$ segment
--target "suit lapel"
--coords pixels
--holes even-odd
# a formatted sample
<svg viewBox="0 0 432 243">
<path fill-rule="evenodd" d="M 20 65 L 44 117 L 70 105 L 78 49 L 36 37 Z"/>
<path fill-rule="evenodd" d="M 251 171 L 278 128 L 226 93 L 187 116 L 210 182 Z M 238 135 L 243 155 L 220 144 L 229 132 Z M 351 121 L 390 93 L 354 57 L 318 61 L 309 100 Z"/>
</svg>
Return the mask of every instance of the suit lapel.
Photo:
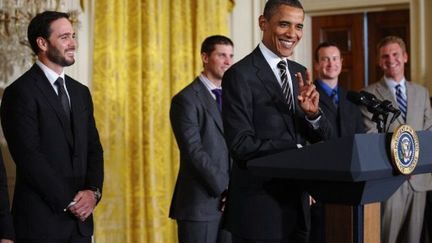
<svg viewBox="0 0 432 243">
<path fill-rule="evenodd" d="M 73 131 L 73 141 L 77 141 L 77 137 L 79 132 L 79 130 L 77 125 L 83 122 L 84 121 L 78 121 L 78 119 L 81 119 L 77 115 L 79 111 L 83 109 L 84 105 L 82 102 L 82 100 L 79 96 L 79 91 L 77 87 L 72 81 L 72 80 L 69 76 L 65 76 L 65 81 L 67 85 L 68 93 L 70 97 L 71 109 L 71 119 Z M 75 146 L 80 145 L 75 142 L 74 144 Z"/>
<path fill-rule="evenodd" d="M 66 114 L 65 114 L 63 109 L 60 104 L 58 97 L 50 83 L 41 69 L 35 63 L 32 68 L 32 69 L 35 74 L 36 86 L 40 89 L 41 93 L 45 96 L 48 102 L 53 109 L 58 118 L 59 119 L 65 133 L 65 136 L 68 142 L 71 147 L 73 146 L 73 138 L 72 133 L 71 122 L 67 118 Z"/>
<path fill-rule="evenodd" d="M 282 115 L 287 126 L 289 133 L 294 137 L 296 137 L 295 129 L 295 125 L 293 125 L 294 120 L 290 114 L 288 107 L 284 101 L 282 90 L 271 68 L 265 59 L 258 47 L 253 51 L 253 63 L 257 70 L 257 76 L 260 80 L 269 94 L 272 101 Z M 291 78 L 293 78 L 293 70 L 290 70 L 290 62 L 288 59 L 288 68 L 290 72 Z M 293 97 L 296 97 L 296 88 L 293 82 Z M 296 106 L 296 110 L 298 110 L 296 99 L 294 99 Z"/>
<path fill-rule="evenodd" d="M 418 119 L 418 116 L 415 114 L 414 113 L 418 108 L 415 107 L 416 102 L 415 101 L 417 98 L 414 88 L 410 82 L 406 81 L 405 82 L 406 86 L 407 102 L 407 111 L 406 120 L 407 118 L 406 124 L 414 124 L 416 123 L 409 120 L 414 119 Z"/>
<path fill-rule="evenodd" d="M 353 117 L 352 110 L 349 109 L 349 103 L 350 101 L 345 98 L 347 94 L 347 93 L 344 89 L 339 86 L 338 88 L 339 102 L 338 107 L 339 111 L 339 115 L 338 117 L 340 125 L 341 130 L 341 136 L 350 135 L 352 134 L 352 127 L 356 126 L 355 122 L 354 120 L 350 118 Z"/>
<path fill-rule="evenodd" d="M 398 108 L 399 106 L 391 90 L 387 85 L 384 79 L 381 79 L 379 83 L 379 85 L 377 89 L 377 93 L 378 93 L 382 100 L 388 100 L 392 102 L 393 107 Z M 396 120 L 398 124 L 404 124 L 405 122 L 402 117 L 403 116 L 399 116 Z"/>
<path fill-rule="evenodd" d="M 222 120 L 221 113 L 218 108 L 216 102 L 212 97 L 208 90 L 204 85 L 199 79 L 200 78 L 196 78 L 193 83 L 193 88 L 196 92 L 197 97 L 198 99 L 203 105 L 209 114 L 211 115 L 222 134 L 223 134 L 223 125 Z"/>
<path fill-rule="evenodd" d="M 325 92 L 321 86 L 318 82 L 315 82 L 315 86 L 316 86 L 320 96 L 319 100 L 320 102 L 320 106 L 325 106 L 327 110 L 331 112 L 333 116 L 336 116 L 337 114 L 337 110 L 331 99 Z M 341 97 L 340 95 L 339 97 Z"/>
</svg>

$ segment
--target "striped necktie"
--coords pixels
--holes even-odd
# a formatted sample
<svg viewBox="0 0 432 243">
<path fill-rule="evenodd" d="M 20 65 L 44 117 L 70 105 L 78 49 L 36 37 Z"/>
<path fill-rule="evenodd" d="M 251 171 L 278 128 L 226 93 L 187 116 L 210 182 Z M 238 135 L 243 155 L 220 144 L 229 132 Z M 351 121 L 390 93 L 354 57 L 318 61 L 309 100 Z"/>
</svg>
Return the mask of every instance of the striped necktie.
<svg viewBox="0 0 432 243">
<path fill-rule="evenodd" d="M 401 85 L 397 84 L 395 88 L 396 90 L 396 97 L 399 108 L 400 112 L 401 110 L 401 115 L 404 121 L 406 122 L 407 108 L 407 101 L 404 94 L 402 92 Z"/>
<path fill-rule="evenodd" d="M 282 91 L 286 102 L 288 106 L 290 111 L 293 111 L 293 103 L 291 90 L 288 82 L 287 69 L 287 64 L 285 60 L 281 60 L 277 65 L 280 71 L 281 82 L 282 86 Z"/>
</svg>

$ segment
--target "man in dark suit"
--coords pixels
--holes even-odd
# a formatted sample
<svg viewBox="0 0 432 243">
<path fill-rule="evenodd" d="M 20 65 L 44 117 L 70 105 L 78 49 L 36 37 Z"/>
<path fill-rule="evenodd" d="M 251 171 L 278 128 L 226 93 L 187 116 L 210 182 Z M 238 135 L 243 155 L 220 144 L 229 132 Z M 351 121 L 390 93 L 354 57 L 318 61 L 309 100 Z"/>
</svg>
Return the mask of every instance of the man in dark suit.
<svg viewBox="0 0 432 243">
<path fill-rule="evenodd" d="M 178 238 L 180 243 L 198 242 L 207 243 L 227 243 L 231 242 L 229 233 L 221 229 L 221 220 L 225 197 L 229 179 L 230 159 L 227 147 L 225 143 L 221 114 L 221 82 L 224 72 L 232 65 L 233 51 L 233 43 L 229 38 L 217 35 L 206 38 L 202 44 L 201 55 L 204 70 L 194 81 L 173 97 L 171 105 L 170 116 L 172 126 L 180 152 L 180 167 L 170 210 L 170 217 L 177 220 L 178 228 Z"/>
<path fill-rule="evenodd" d="M 3 161 L 2 155 L 0 150 L 0 243 L 12 243 L 14 239 L 14 231 L 11 213 L 10 214 L 9 197 L 8 192 L 7 177 Z"/>
<path fill-rule="evenodd" d="M 340 51 L 336 44 L 328 42 L 322 42 L 316 49 L 314 53 L 314 68 L 318 76 L 315 82 L 315 84 L 320 95 L 320 106 L 323 112 L 332 125 L 333 131 L 333 138 L 348 136 L 358 133 L 364 133 L 365 131 L 362 114 L 359 107 L 347 99 L 347 92 L 338 84 L 339 80 L 339 76 L 341 72 L 343 59 Z"/>
<path fill-rule="evenodd" d="M 298 0 L 268 0 L 265 5 L 264 12 L 259 18 L 259 25 L 263 33 L 262 41 L 254 51 L 229 69 L 224 75 L 222 83 L 224 92 L 222 113 L 226 140 L 234 161 L 232 169 L 226 213 L 227 227 L 233 235 L 233 242 L 307 242 L 309 223 L 309 198 L 300 185 L 288 180 L 262 177 L 251 174 L 247 168 L 249 160 L 262 156 L 273 154 L 286 150 L 294 150 L 306 145 L 306 142 L 317 142 L 331 137 L 331 126 L 318 107 L 319 95 L 308 75 L 304 82 L 302 77 L 307 70 L 298 63 L 288 60 L 302 36 L 304 13 L 302 6 Z M 289 157 L 286 163 L 290 163 Z"/>
<path fill-rule="evenodd" d="M 46 11 L 34 17 L 28 26 L 28 40 L 37 58 L 36 63 L 5 90 L 0 111 L 2 126 L 12 157 L 16 165 L 16 183 L 12 210 L 17 242 L 90 242 L 93 231 L 92 213 L 101 196 L 103 177 L 103 153 L 93 115 L 93 104 L 88 88 L 64 74 L 64 67 L 73 64 L 76 45 L 75 34 L 67 14 L 58 12 Z"/>
<path fill-rule="evenodd" d="M 332 138 L 337 138 L 365 132 L 362 115 L 359 107 L 346 99 L 347 93 L 339 84 L 339 76 L 341 72 L 343 59 L 340 51 L 336 44 L 329 42 L 324 42 L 319 44 L 314 53 L 314 68 L 318 76 L 314 82 L 320 95 L 320 106 L 323 112 L 332 125 L 333 134 Z M 318 202 L 311 206 L 311 236 L 310 243 L 314 242 L 318 243 L 325 242 L 325 220 L 324 207 L 322 203 Z"/>
</svg>

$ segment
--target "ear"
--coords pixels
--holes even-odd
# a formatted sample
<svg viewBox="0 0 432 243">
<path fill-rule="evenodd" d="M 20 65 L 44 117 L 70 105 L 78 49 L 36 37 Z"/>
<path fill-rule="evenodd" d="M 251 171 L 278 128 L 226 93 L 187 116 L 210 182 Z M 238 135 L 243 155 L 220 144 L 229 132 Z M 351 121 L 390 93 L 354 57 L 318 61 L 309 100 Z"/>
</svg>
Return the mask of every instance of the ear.
<svg viewBox="0 0 432 243">
<path fill-rule="evenodd" d="M 201 58 L 203 63 L 205 64 L 209 63 L 208 62 L 209 57 L 208 54 L 203 52 L 202 54 L 201 52 Z"/>
<path fill-rule="evenodd" d="M 408 56 L 407 52 L 404 52 L 403 55 L 404 63 L 407 63 L 408 61 Z"/>
<path fill-rule="evenodd" d="M 259 20 L 259 26 L 262 32 L 263 31 L 265 30 L 267 25 L 267 21 L 265 17 L 262 15 L 260 15 Z"/>
<path fill-rule="evenodd" d="M 48 48 L 48 44 L 47 40 L 42 37 L 38 37 L 36 40 L 36 42 L 40 50 L 42 50 L 44 53 Z"/>
</svg>

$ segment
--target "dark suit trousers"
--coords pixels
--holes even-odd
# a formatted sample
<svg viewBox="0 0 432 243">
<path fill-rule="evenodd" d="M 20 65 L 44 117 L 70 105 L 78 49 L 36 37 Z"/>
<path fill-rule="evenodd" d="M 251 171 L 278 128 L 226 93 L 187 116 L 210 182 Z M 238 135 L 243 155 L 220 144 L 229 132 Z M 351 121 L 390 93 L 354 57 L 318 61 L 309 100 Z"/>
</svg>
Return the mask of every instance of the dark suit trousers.
<svg viewBox="0 0 432 243">
<path fill-rule="evenodd" d="M 90 243 L 92 242 L 91 237 L 88 237 L 78 236 L 76 237 L 72 237 L 69 239 L 16 239 L 15 243 Z"/>
<path fill-rule="evenodd" d="M 239 237 L 233 234 L 232 237 L 232 243 L 309 243 L 308 235 L 304 235 L 306 234 L 297 230 L 295 230 L 288 239 L 248 239 Z"/>
<path fill-rule="evenodd" d="M 16 243 L 91 243 L 92 241 L 91 236 L 82 236 L 78 231 L 77 227 L 76 227 L 73 232 L 70 238 L 64 239 L 46 239 L 33 238 L 29 239 L 23 238 L 17 238 L 15 242 Z"/>
<path fill-rule="evenodd" d="M 262 240 L 248 239 L 241 238 L 234 235 L 232 237 L 233 240 L 231 241 L 234 243 L 306 243 L 306 241 L 300 240 L 300 241 L 293 239 L 292 240 L 288 239 L 266 239 Z"/>
<path fill-rule="evenodd" d="M 179 243 L 231 243 L 231 234 L 227 231 L 222 229 L 220 220 L 210 221 L 197 221 L 177 220 L 178 230 L 178 237 Z"/>
</svg>

